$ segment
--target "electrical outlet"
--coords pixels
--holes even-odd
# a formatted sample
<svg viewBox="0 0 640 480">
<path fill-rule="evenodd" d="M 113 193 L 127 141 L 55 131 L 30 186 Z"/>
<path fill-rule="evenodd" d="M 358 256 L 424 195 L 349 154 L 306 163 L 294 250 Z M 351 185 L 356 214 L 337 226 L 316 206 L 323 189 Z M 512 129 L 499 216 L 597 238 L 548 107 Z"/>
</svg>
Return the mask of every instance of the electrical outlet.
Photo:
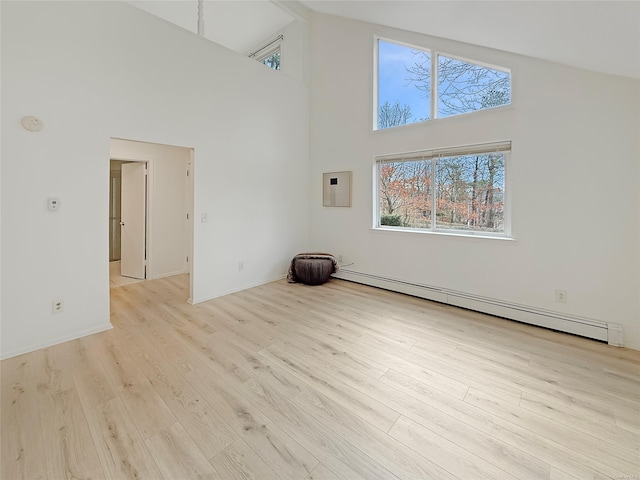
<svg viewBox="0 0 640 480">
<path fill-rule="evenodd" d="M 64 311 L 64 303 L 62 299 L 57 299 L 52 301 L 52 313 L 57 314 L 55 313 L 60 313 Z"/>
<path fill-rule="evenodd" d="M 561 303 L 567 303 L 567 292 L 564 290 L 557 289 L 555 293 L 555 301 Z"/>
<path fill-rule="evenodd" d="M 238 270 L 240 271 L 244 271 L 244 263 L 245 262 L 241 261 L 239 262 L 238 263 Z"/>
</svg>

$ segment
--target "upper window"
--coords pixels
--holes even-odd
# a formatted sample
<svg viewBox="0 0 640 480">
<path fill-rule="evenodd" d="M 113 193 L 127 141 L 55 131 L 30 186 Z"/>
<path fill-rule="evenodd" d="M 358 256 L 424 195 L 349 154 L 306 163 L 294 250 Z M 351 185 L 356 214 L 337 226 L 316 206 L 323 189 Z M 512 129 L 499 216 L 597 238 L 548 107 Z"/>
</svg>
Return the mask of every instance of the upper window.
<svg viewBox="0 0 640 480">
<path fill-rule="evenodd" d="M 376 128 L 381 129 L 495 107 L 509 104 L 511 100 L 511 75 L 508 69 L 484 66 L 470 61 L 456 58 L 416 47 L 403 45 L 379 39 L 377 43 L 377 93 Z"/>
<path fill-rule="evenodd" d="M 248 56 L 265 65 L 275 70 L 280 70 L 281 66 L 281 44 L 284 39 L 284 35 L 278 35 L 277 37 L 269 42 L 250 53 Z"/>
<path fill-rule="evenodd" d="M 505 172 L 507 155 L 510 150 L 510 142 L 414 152 L 376 158 L 376 173 L 378 186 L 375 199 L 376 217 L 375 227 L 469 234 L 480 234 L 492 236 L 509 236 L 508 218 L 505 213 Z"/>
<path fill-rule="evenodd" d="M 280 60 L 281 52 L 279 46 L 277 50 L 258 60 L 263 64 L 275 70 L 280 70 Z"/>
</svg>

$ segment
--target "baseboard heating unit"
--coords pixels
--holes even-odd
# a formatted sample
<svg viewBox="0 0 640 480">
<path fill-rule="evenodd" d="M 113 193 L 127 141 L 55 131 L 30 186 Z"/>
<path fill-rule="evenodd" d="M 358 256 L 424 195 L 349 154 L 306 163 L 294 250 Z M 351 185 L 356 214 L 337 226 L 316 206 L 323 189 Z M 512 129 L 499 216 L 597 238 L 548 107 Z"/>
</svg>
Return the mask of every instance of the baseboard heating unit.
<svg viewBox="0 0 640 480">
<path fill-rule="evenodd" d="M 606 342 L 612 345 L 621 346 L 622 342 L 621 326 L 617 324 L 610 324 L 601 321 L 539 309 L 533 307 L 515 304 L 447 289 L 412 283 L 390 278 L 363 273 L 342 268 L 332 276 L 336 278 L 363 284 L 459 307 L 538 326 Z"/>
</svg>

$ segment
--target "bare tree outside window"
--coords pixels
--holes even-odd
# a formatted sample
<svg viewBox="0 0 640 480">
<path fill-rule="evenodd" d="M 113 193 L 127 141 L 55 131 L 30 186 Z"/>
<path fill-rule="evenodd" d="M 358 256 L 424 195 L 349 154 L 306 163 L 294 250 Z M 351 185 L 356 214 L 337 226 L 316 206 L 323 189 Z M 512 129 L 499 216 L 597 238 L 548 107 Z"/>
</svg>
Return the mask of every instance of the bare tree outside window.
<svg viewBox="0 0 640 480">
<path fill-rule="evenodd" d="M 441 55 L 437 57 L 437 79 L 438 87 L 437 114 L 439 118 L 510 104 L 511 78 L 509 73 Z M 407 80 L 428 97 L 431 89 L 431 58 L 429 53 L 419 50 L 412 50 L 415 57 L 414 65 L 405 69 L 409 75 Z"/>
<path fill-rule="evenodd" d="M 268 56 L 263 59 L 261 63 L 275 70 L 280 70 L 280 58 L 281 54 L 279 49 L 277 51 Z"/>
<path fill-rule="evenodd" d="M 499 232 L 503 230 L 504 191 L 504 156 L 500 154 L 484 154 L 439 158 L 436 163 L 436 222 L 437 228 L 464 230 L 478 230 L 492 232 Z"/>
<path fill-rule="evenodd" d="M 497 233 L 504 233 L 504 209 L 505 165 L 503 152 L 486 154 L 466 155 L 419 160 L 386 162 L 378 165 L 378 179 L 379 189 L 378 196 L 379 225 L 419 229 L 474 231 Z M 435 218 L 435 225 L 431 224 Z"/>
<path fill-rule="evenodd" d="M 392 105 L 388 101 L 380 106 L 378 116 L 378 128 L 381 129 L 407 124 L 412 117 L 410 105 L 400 105 L 400 102 L 396 102 Z"/>
</svg>

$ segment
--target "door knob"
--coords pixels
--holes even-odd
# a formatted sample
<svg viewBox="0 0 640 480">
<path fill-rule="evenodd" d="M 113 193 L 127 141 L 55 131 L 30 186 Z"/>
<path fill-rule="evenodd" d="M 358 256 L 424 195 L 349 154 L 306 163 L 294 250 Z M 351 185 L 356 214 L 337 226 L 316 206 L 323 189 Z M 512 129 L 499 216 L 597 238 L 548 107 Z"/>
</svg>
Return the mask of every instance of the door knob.
<svg viewBox="0 0 640 480">
<path fill-rule="evenodd" d="M 124 226 L 125 224 L 122 220 L 120 223 L 121 226 Z"/>
</svg>

